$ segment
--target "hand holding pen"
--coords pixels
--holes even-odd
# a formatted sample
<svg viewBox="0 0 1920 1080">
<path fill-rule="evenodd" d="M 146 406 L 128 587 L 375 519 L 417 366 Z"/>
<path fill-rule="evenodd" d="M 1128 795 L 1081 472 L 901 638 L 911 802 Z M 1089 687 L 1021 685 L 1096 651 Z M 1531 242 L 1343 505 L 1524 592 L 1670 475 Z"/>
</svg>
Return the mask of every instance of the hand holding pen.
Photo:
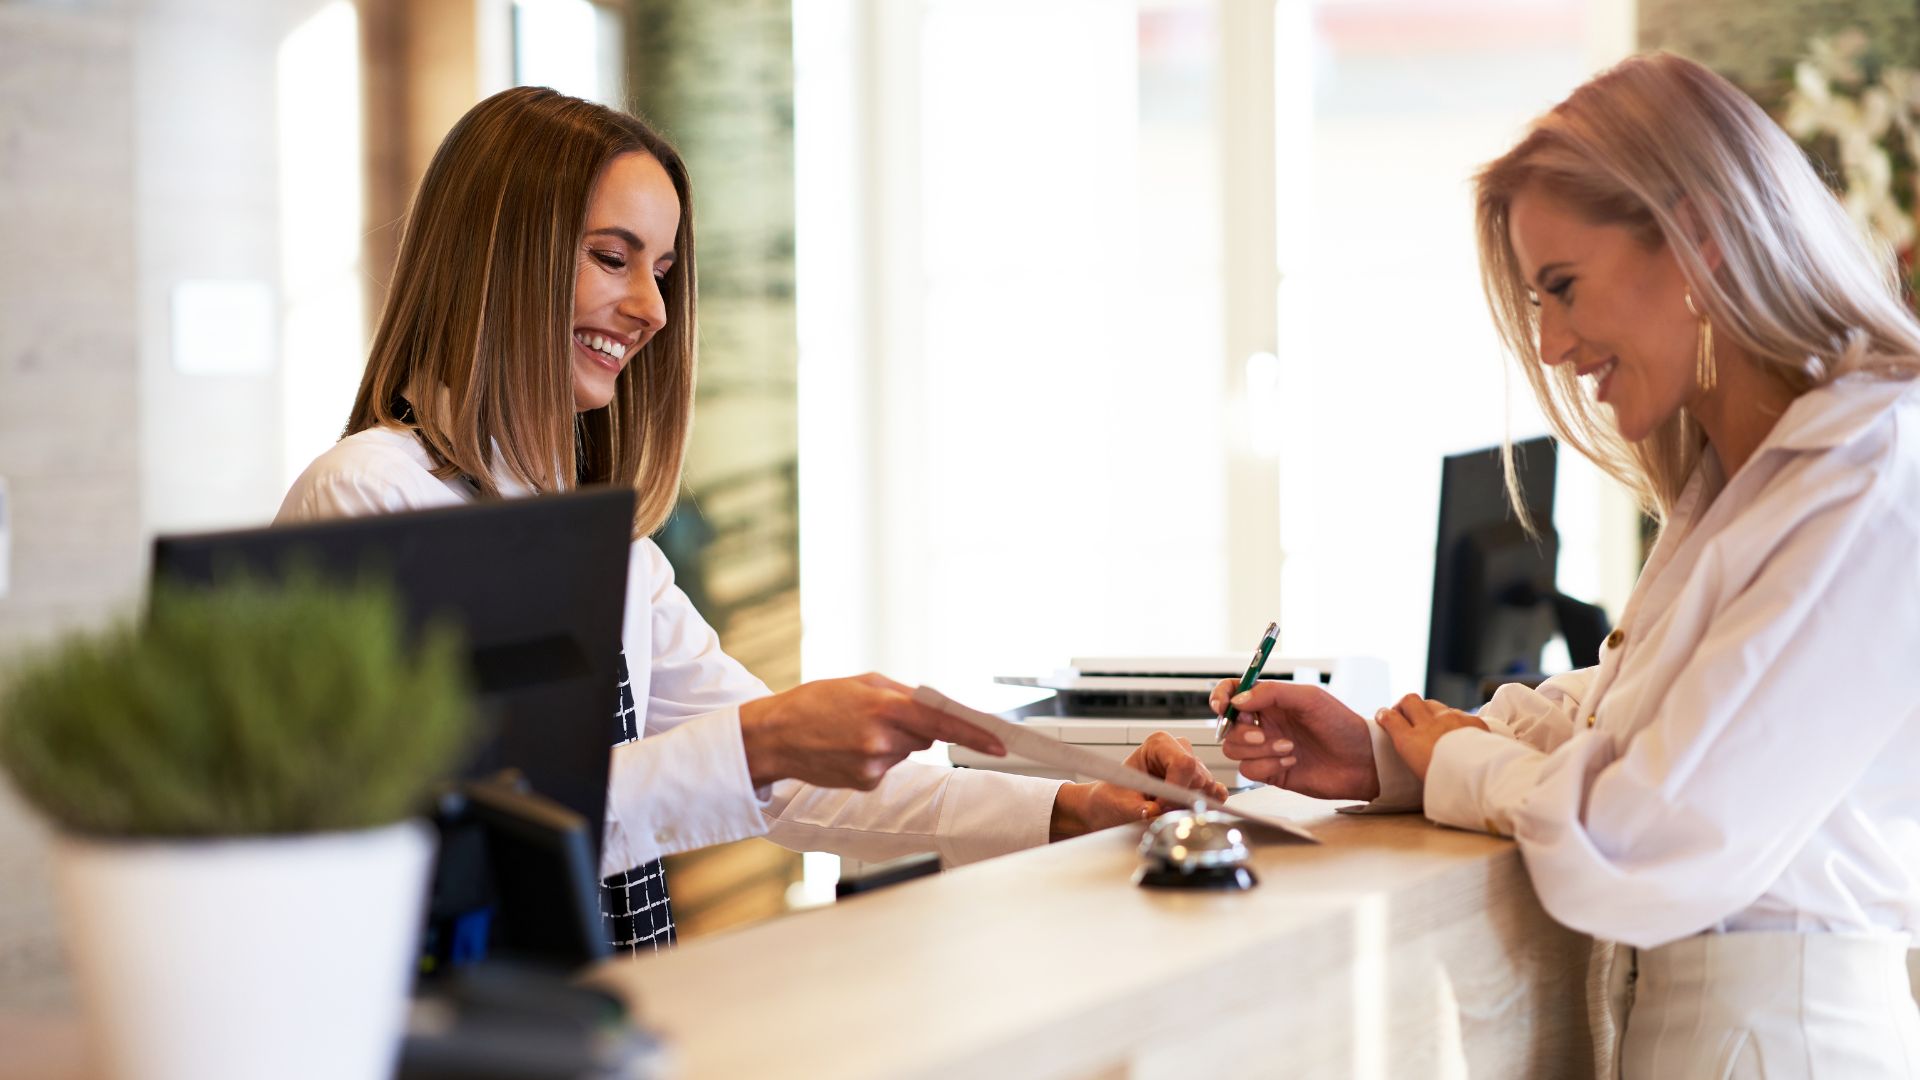
<svg viewBox="0 0 1920 1080">
<path fill-rule="evenodd" d="M 1223 715 L 1232 708 L 1237 722 L 1226 724 L 1221 748 L 1226 757 L 1239 763 L 1240 773 L 1251 780 L 1288 788 L 1316 798 L 1370 800 L 1378 796 L 1379 788 L 1370 732 L 1364 719 L 1318 685 L 1264 680 L 1243 691 L 1229 678 L 1216 686 L 1210 698 L 1215 713 Z"/>
</svg>

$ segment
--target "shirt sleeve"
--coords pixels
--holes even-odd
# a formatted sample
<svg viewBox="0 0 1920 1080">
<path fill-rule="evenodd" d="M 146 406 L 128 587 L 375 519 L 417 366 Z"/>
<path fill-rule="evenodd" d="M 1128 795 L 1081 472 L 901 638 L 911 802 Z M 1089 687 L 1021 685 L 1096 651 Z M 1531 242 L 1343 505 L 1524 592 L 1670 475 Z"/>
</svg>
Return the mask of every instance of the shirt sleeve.
<svg viewBox="0 0 1920 1080">
<path fill-rule="evenodd" d="M 1510 737 L 1539 751 L 1550 752 L 1572 737 L 1576 720 L 1581 714 L 1581 703 L 1587 698 L 1599 670 L 1589 667 L 1554 676 L 1534 688 L 1521 683 L 1509 683 L 1498 688 L 1490 702 L 1477 714 L 1493 731 Z"/>
<path fill-rule="evenodd" d="M 675 724 L 670 730 L 615 746 L 610 764 L 607 818 L 602 861 L 602 877 L 672 854 L 765 834 L 760 798 L 751 783 L 741 739 L 737 707 L 728 707 Z"/>
<path fill-rule="evenodd" d="M 651 540 L 639 540 L 632 547 L 624 640 L 629 645 L 629 666 L 642 661 L 632 654 L 638 641 L 649 642 L 646 698 L 635 705 L 643 710 L 644 737 L 615 747 L 610 769 L 607 820 L 602 863 L 603 876 L 670 854 L 766 834 L 767 824 L 762 810 L 768 791 L 754 789 L 746 761 L 739 720 L 739 704 L 768 695 L 768 687 L 721 649 L 717 636 L 674 582 L 671 565 Z"/>
<path fill-rule="evenodd" d="M 1549 913 L 1569 927 L 1620 942 L 1648 948 L 1706 929 L 1755 901 L 1778 876 L 1920 704 L 1920 669 L 1915 669 L 1910 646 L 1920 631 L 1912 606 L 1887 599 L 1920 595 L 1920 544 L 1913 508 L 1883 505 L 1885 489 L 1854 483 L 1784 530 L 1744 583 L 1729 583 L 1717 611 L 1677 606 L 1666 618 L 1697 621 L 1697 643 L 1645 723 L 1627 716 L 1598 729 L 1559 714 L 1537 717 L 1543 737 L 1537 741 L 1469 729 L 1448 734 L 1437 745 L 1426 783 L 1426 811 L 1435 821 L 1516 836 L 1538 894 Z M 1711 546 L 1692 570 L 1693 575 L 1730 574 L 1729 564 Z M 1632 735 L 1609 733 L 1621 721 Z"/>
<path fill-rule="evenodd" d="M 1046 843 L 1057 781 L 906 761 L 894 767 L 873 791 L 822 788 L 791 779 L 755 790 L 747 768 L 739 721 L 738 705 L 771 693 L 766 686 L 721 649 L 717 636 L 673 582 L 672 569 L 655 544 L 642 540 L 635 545 L 633 580 L 652 583 L 644 609 L 630 596 L 628 640 L 637 640 L 635 617 L 647 618 L 653 665 L 645 717 L 646 737 L 617 749 L 610 785 L 605 866 L 610 872 L 684 850 L 760 835 L 795 850 L 819 850 L 870 861 L 935 851 L 951 866 Z"/>
<path fill-rule="evenodd" d="M 1423 803 L 1423 786 L 1421 781 L 1403 761 L 1385 730 L 1370 716 L 1363 719 L 1370 737 L 1373 759 L 1378 779 L 1379 793 L 1373 800 L 1364 804 L 1342 807 L 1340 812 L 1354 814 L 1381 814 L 1419 812 Z"/>
<path fill-rule="evenodd" d="M 1054 799 L 1062 781 L 905 761 L 890 770 L 877 788 L 869 792 L 823 788 L 792 781 L 776 784 L 767 809 L 770 839 L 795 850 L 818 850 L 873 861 L 935 851 L 949 867 L 1047 843 Z"/>
<path fill-rule="evenodd" d="M 292 484 L 275 517 L 276 524 L 407 511 L 459 504 L 460 499 L 424 469 L 391 448 L 340 443 L 315 462 Z"/>
<path fill-rule="evenodd" d="M 719 714 L 729 714 L 738 743 L 738 705 L 771 694 L 770 688 L 722 649 L 718 636 L 675 582 L 672 566 L 652 540 L 636 541 L 629 580 L 650 590 L 644 595 L 629 594 L 626 641 L 638 639 L 637 622 L 646 621 L 652 661 L 644 728 L 650 737 L 694 720 Z"/>
<path fill-rule="evenodd" d="M 279 523 L 371 515 L 416 509 L 400 486 L 348 475 L 332 475 L 304 484 L 290 491 L 274 520 Z"/>
<path fill-rule="evenodd" d="M 1574 716 L 1598 669 L 1588 668 L 1558 675 L 1533 688 L 1514 682 L 1500 687 L 1479 714 L 1493 732 L 1545 751 L 1570 738 Z M 1415 812 L 1423 809 L 1424 784 L 1401 759 L 1388 734 L 1369 716 L 1367 722 L 1379 784 L 1379 796 L 1363 806 L 1344 808 L 1346 812 L 1367 814 Z"/>
</svg>

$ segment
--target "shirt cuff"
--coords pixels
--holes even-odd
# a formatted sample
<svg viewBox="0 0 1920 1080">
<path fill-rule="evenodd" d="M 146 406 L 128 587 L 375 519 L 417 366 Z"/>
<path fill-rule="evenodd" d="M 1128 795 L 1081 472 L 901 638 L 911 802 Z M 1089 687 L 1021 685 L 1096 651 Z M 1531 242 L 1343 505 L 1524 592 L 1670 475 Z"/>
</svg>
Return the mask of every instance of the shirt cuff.
<svg viewBox="0 0 1920 1080">
<path fill-rule="evenodd" d="M 1546 756 L 1523 742 L 1494 732 L 1464 727 L 1445 734 L 1436 742 L 1425 785 L 1425 815 L 1437 823 L 1509 837 L 1515 835 L 1514 814 L 1534 786 Z"/>
<path fill-rule="evenodd" d="M 957 866 L 1048 843 L 1054 802 L 1062 781 L 971 768 L 952 770 L 943 797 L 936 842 L 944 865 Z"/>
<path fill-rule="evenodd" d="M 753 787 L 746 762 L 737 708 L 729 708 L 684 722 L 667 731 L 615 746 L 610 765 L 606 828 L 601 869 L 603 878 L 667 855 L 761 835 L 767 831 L 760 794 Z"/>
<path fill-rule="evenodd" d="M 1379 785 L 1379 794 L 1373 801 L 1355 806 L 1340 807 L 1340 812 L 1356 814 L 1375 814 L 1417 812 L 1422 808 L 1423 791 L 1421 782 L 1400 757 L 1389 736 L 1372 718 L 1366 718 L 1365 723 L 1369 732 Z"/>
</svg>

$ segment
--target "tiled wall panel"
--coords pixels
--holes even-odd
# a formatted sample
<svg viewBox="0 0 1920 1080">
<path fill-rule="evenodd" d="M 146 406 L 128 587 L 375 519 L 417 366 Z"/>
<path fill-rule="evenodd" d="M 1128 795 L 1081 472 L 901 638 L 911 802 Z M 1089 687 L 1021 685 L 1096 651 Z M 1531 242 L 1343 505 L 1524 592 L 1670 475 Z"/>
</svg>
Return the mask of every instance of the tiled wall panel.
<svg viewBox="0 0 1920 1080">
<path fill-rule="evenodd" d="M 0 474 L 11 488 L 12 547 L 8 594 L 0 598 L 0 665 L 63 629 L 94 624 L 131 602 L 141 569 L 138 429 L 130 15 L 117 4 L 0 4 Z M 0 1007 L 55 1004 L 67 994 L 54 926 L 45 831 L 8 792 L 0 791 Z"/>
</svg>

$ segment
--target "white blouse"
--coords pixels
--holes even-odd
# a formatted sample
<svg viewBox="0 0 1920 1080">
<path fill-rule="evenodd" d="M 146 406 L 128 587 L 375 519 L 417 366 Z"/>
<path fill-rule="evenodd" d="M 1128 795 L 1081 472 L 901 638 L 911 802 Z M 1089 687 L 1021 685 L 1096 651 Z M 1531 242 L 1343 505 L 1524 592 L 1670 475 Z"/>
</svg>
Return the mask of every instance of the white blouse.
<svg viewBox="0 0 1920 1080">
<path fill-rule="evenodd" d="M 757 790 L 750 781 L 739 724 L 738 705 L 769 694 L 767 687 L 721 650 L 717 637 L 674 583 L 671 565 L 651 539 L 631 545 L 623 640 L 635 702 L 645 711 L 642 738 L 613 748 L 601 875 L 608 876 L 668 854 L 760 835 L 793 849 L 826 851 L 872 861 L 931 851 L 955 865 L 1045 843 L 1058 781 L 908 762 L 895 766 L 873 792 L 821 788 L 788 779 Z M 435 478 L 427 452 L 408 430 L 382 427 L 351 434 L 321 456 L 294 482 L 276 518 L 276 523 L 457 505 L 473 498 L 464 483 Z M 526 488 L 503 479 L 502 494 L 526 494 Z"/>
<path fill-rule="evenodd" d="M 1604 939 L 1647 948 L 1707 930 L 1910 934 L 1920 923 L 1920 387 L 1854 375 L 1797 398 L 1746 465 L 1728 482 L 1711 450 L 1684 490 L 1596 667 L 1551 679 L 1537 690 L 1504 686 L 1480 713 L 1493 729 L 1452 731 L 1438 742 L 1424 787 L 1424 812 L 1436 822 L 1515 837 L 1543 905 L 1561 923 Z M 1376 728 L 1383 803 L 1419 807 L 1422 793 Z"/>
</svg>

